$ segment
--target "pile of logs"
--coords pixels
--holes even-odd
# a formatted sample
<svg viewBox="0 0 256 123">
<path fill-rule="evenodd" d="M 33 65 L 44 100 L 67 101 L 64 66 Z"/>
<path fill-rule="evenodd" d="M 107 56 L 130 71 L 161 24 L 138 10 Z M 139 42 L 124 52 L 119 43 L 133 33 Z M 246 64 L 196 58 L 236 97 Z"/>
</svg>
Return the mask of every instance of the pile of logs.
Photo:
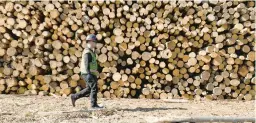
<svg viewBox="0 0 256 123">
<path fill-rule="evenodd" d="M 36 1 L 32 0 L 26 1 L 18 1 L 0 1 L 0 94 L 17 94 L 59 95 L 66 96 L 79 91 L 86 86 L 84 81 L 80 76 L 80 64 L 82 51 L 86 45 L 85 40 L 86 36 L 91 33 L 96 34 L 98 41 L 96 52 L 98 59 L 100 74 L 98 78 L 99 92 L 97 96 L 107 98 L 149 98 L 162 99 L 173 98 L 196 99 L 228 99 L 251 100 L 255 99 L 255 85 L 256 81 L 255 74 L 255 1 L 238 1 L 214 0 L 204 1 L 200 0 L 190 1 L 149 1 L 143 0 L 133 1 L 129 0 L 85 1 Z"/>
</svg>

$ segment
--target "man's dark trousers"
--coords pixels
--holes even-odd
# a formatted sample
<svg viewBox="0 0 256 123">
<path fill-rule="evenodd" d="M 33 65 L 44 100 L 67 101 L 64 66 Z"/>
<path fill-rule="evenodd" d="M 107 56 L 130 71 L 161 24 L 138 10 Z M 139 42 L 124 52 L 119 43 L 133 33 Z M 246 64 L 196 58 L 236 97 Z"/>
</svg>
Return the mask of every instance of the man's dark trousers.
<svg viewBox="0 0 256 123">
<path fill-rule="evenodd" d="M 86 82 L 86 88 L 75 94 L 74 95 L 75 98 L 78 99 L 82 97 L 86 97 L 89 93 L 90 94 L 91 106 L 93 106 L 97 105 L 97 94 L 98 90 L 97 81 L 97 77 L 95 75 L 91 74 L 83 74 L 81 75 L 82 77 Z"/>
</svg>

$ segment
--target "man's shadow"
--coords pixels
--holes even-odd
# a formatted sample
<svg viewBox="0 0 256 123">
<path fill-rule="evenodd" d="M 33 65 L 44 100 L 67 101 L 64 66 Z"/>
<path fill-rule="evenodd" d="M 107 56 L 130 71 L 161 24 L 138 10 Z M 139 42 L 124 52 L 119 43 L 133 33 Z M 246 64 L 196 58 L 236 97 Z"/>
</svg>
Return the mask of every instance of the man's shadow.
<svg viewBox="0 0 256 123">
<path fill-rule="evenodd" d="M 138 107 L 134 109 L 117 109 L 120 111 L 133 111 L 131 112 L 138 111 L 147 112 L 161 110 L 189 110 L 186 108 L 177 107 L 173 108 L 146 108 Z"/>
</svg>

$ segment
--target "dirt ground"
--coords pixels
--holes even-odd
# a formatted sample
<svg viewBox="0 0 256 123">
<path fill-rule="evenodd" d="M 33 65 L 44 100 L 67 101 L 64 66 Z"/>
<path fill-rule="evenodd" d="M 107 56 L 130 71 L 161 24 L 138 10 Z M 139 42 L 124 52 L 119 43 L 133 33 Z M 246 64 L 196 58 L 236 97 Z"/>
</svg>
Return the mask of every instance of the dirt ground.
<svg viewBox="0 0 256 123">
<path fill-rule="evenodd" d="M 94 111 L 88 110 L 89 102 L 89 98 L 83 98 L 77 101 L 76 107 L 72 107 L 70 100 L 70 97 L 37 96 L 11 95 L 0 95 L 0 123 L 10 123 L 14 122 L 25 123 L 93 123 L 111 123 L 134 123 L 155 122 L 175 118 L 199 116 L 226 116 L 239 117 L 237 116 L 246 117 L 255 117 L 255 101 L 241 101 L 233 100 L 211 101 L 186 101 L 178 102 L 162 100 L 144 99 L 108 99 L 100 98 L 98 102 L 106 107 L 104 110 L 98 110 Z"/>
</svg>

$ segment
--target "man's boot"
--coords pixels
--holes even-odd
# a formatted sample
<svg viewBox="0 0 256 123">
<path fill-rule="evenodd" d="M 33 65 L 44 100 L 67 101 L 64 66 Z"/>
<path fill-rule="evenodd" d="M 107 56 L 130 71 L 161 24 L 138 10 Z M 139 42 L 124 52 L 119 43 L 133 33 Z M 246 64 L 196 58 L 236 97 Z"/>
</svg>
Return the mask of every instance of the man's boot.
<svg viewBox="0 0 256 123">
<path fill-rule="evenodd" d="M 99 106 L 98 104 L 93 104 L 92 106 L 91 104 L 91 109 L 95 110 L 99 109 L 103 109 L 103 106 Z"/>
<path fill-rule="evenodd" d="M 79 92 L 75 94 L 71 94 L 71 99 L 73 107 L 75 107 L 75 104 L 76 100 L 82 97 L 88 96 L 88 95 L 90 92 L 90 87 L 89 86 Z"/>
<path fill-rule="evenodd" d="M 75 102 L 77 99 L 75 95 L 73 94 L 71 94 L 71 101 L 74 108 L 75 106 Z"/>
</svg>

